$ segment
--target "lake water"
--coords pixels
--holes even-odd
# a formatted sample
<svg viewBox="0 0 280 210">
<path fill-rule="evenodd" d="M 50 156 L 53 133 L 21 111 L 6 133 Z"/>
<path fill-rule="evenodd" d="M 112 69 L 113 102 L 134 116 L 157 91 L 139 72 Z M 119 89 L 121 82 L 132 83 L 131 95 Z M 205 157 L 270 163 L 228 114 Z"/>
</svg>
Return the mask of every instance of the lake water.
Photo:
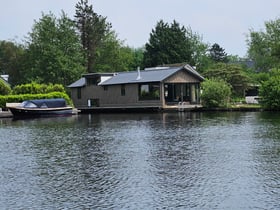
<svg viewBox="0 0 280 210">
<path fill-rule="evenodd" d="M 69 117 L 22 120 L 0 119 L 0 209 L 280 209 L 280 113 L 262 112 L 227 112 L 223 113 L 166 113 L 144 114 L 104 114 L 82 115 Z"/>
</svg>

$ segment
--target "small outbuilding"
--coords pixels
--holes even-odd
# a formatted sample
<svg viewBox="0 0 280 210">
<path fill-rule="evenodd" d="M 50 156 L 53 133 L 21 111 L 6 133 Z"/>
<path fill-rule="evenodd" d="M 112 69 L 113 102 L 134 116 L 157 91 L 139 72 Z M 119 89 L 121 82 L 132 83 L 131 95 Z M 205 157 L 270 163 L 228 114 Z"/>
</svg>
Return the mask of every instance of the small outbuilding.
<svg viewBox="0 0 280 210">
<path fill-rule="evenodd" d="M 114 73 L 96 73 L 84 74 L 79 80 L 68 86 L 71 90 L 71 97 L 76 108 L 82 110 L 113 109 L 130 109 L 134 108 L 153 109 L 166 109 L 178 106 L 179 103 L 184 103 L 186 105 L 197 107 L 200 103 L 200 84 L 204 79 L 196 70 L 189 65 L 182 65 L 184 66 L 162 67 L 157 67 L 134 71 Z"/>
</svg>

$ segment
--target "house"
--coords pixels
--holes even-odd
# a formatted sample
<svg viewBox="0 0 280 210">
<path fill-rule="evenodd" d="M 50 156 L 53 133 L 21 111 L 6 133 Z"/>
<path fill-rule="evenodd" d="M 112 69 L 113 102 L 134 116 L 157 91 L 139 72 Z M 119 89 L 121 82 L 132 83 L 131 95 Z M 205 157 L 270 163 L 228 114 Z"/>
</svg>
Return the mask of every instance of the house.
<svg viewBox="0 0 280 210">
<path fill-rule="evenodd" d="M 71 90 L 71 97 L 76 108 L 82 110 L 115 109 L 130 109 L 134 108 L 157 109 L 166 109 L 178 106 L 179 101 L 185 104 L 198 106 L 200 103 L 200 83 L 205 79 L 189 65 L 182 65 L 184 66 L 162 67 L 157 67 L 134 71 L 114 73 L 96 73 L 84 74 L 82 78 L 68 86 Z"/>
</svg>

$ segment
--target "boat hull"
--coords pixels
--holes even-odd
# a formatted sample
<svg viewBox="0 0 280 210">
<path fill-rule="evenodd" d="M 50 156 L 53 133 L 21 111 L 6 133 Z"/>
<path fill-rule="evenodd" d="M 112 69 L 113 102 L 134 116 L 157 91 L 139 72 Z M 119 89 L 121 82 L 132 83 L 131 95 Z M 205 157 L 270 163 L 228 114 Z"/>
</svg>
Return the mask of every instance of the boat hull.
<svg viewBox="0 0 280 210">
<path fill-rule="evenodd" d="M 46 117 L 57 116 L 61 116 L 72 115 L 73 113 L 73 109 L 72 107 L 54 108 L 47 108 L 43 109 L 31 108 L 13 107 L 9 107 L 9 108 L 12 113 L 14 117 L 27 117 L 31 118 L 36 117 Z"/>
</svg>

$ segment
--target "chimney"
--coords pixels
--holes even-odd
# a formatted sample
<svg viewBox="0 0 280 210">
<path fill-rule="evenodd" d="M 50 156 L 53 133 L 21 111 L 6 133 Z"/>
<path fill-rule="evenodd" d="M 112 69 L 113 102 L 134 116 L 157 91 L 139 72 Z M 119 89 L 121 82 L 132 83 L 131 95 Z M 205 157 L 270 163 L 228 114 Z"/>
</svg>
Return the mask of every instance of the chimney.
<svg viewBox="0 0 280 210">
<path fill-rule="evenodd" d="M 140 66 L 139 68 L 138 66 L 137 71 L 138 72 L 136 80 L 140 80 L 141 79 Z"/>
</svg>

